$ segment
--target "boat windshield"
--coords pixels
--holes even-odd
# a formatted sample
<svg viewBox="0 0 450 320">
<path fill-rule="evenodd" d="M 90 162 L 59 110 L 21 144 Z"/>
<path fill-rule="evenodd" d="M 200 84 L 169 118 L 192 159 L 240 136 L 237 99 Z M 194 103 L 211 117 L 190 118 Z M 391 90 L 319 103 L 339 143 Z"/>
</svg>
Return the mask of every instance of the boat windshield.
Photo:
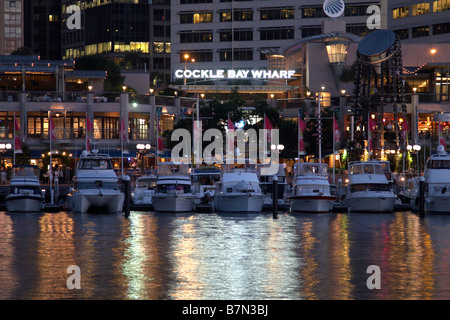
<svg viewBox="0 0 450 320">
<path fill-rule="evenodd" d="M 17 176 L 28 177 L 38 177 L 39 175 L 39 168 L 36 166 L 15 166 L 13 169 L 13 175 L 17 177 Z"/>
<path fill-rule="evenodd" d="M 429 160 L 427 164 L 427 168 L 432 169 L 450 169 L 450 160 Z"/>
<path fill-rule="evenodd" d="M 41 194 L 41 190 L 40 187 L 34 186 L 21 186 L 19 187 L 14 186 L 10 187 L 10 193 L 13 194 L 34 194 L 38 195 Z"/>
<path fill-rule="evenodd" d="M 113 168 L 109 159 L 97 158 L 89 158 L 85 159 L 81 158 L 78 167 L 80 169 L 106 170 L 110 170 Z"/>
<path fill-rule="evenodd" d="M 350 173 L 351 175 L 362 174 L 384 174 L 383 168 L 381 164 L 375 163 L 359 163 L 351 166 L 350 167 Z"/>
<path fill-rule="evenodd" d="M 354 184 L 350 186 L 350 192 L 365 191 L 390 191 L 390 187 L 389 184 Z"/>
<path fill-rule="evenodd" d="M 141 188 L 145 188 L 152 189 L 156 186 L 156 180 L 152 179 L 138 179 L 137 183 L 137 187 Z"/>
<path fill-rule="evenodd" d="M 303 164 L 295 167 L 296 173 L 298 175 L 311 175 L 309 174 L 317 175 L 321 175 L 326 176 L 327 174 L 327 165 L 325 164 L 313 163 L 309 163 L 307 164 Z"/>
<path fill-rule="evenodd" d="M 158 175 L 161 176 L 177 174 L 185 175 L 189 175 L 190 171 L 190 168 L 186 165 L 180 164 L 180 165 L 160 163 L 158 169 Z"/>
</svg>

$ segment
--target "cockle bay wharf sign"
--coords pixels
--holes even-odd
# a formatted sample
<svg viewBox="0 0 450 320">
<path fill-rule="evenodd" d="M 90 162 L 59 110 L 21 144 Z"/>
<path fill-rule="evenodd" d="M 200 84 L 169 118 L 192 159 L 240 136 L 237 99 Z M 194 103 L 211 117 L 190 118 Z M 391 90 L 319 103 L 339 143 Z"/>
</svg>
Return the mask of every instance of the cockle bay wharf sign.
<svg viewBox="0 0 450 320">
<path fill-rule="evenodd" d="M 229 70 L 210 70 L 206 69 L 182 70 L 180 69 L 175 71 L 175 78 L 182 79 L 223 79 L 227 80 L 228 79 L 292 79 L 295 73 L 295 70 Z"/>
</svg>

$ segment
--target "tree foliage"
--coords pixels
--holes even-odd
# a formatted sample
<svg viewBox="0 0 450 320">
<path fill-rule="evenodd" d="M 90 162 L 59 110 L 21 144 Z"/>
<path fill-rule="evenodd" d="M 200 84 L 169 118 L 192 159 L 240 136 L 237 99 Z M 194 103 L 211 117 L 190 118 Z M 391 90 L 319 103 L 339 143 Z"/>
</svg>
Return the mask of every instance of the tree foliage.
<svg viewBox="0 0 450 320">
<path fill-rule="evenodd" d="M 116 64 L 113 60 L 107 57 L 100 55 L 88 55 L 76 59 L 75 68 L 77 70 L 95 70 L 106 71 L 107 73 L 106 79 L 104 85 L 104 90 L 107 92 L 111 92 L 122 91 L 121 87 L 124 83 L 125 78 L 121 73 L 120 66 Z"/>
<path fill-rule="evenodd" d="M 21 46 L 23 47 L 20 47 L 11 53 L 11 55 L 34 55 L 34 54 L 31 48 L 25 46 Z"/>
</svg>

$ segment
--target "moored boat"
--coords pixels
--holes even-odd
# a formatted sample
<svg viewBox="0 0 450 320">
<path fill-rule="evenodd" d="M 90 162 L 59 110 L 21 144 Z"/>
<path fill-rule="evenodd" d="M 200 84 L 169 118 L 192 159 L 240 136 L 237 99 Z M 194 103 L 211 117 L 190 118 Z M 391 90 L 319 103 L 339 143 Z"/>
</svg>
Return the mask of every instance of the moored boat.
<svg viewBox="0 0 450 320">
<path fill-rule="evenodd" d="M 423 176 L 425 183 L 425 211 L 431 213 L 450 214 L 450 155 L 446 153 L 444 147 L 440 145 L 436 154 L 433 154 L 427 161 Z M 412 208 L 418 210 L 418 192 Z"/>
<path fill-rule="evenodd" d="M 152 205 L 152 198 L 155 192 L 157 177 L 156 175 L 151 174 L 149 175 L 145 175 L 137 178 L 135 188 L 132 194 L 133 203 L 141 205 Z"/>
<path fill-rule="evenodd" d="M 329 213 L 336 198 L 336 196 L 331 194 L 327 173 L 328 166 L 323 163 L 297 163 L 294 167 L 294 181 L 291 194 L 287 197 L 290 202 L 290 210 L 293 212 L 318 213 Z"/>
<path fill-rule="evenodd" d="M 39 167 L 32 165 L 15 165 L 13 168 L 9 194 L 5 198 L 5 204 L 8 212 L 39 212 L 43 210 L 44 206 L 44 198 L 41 189 L 39 179 Z"/>
<path fill-rule="evenodd" d="M 387 180 L 382 164 L 376 160 L 372 160 L 370 161 L 358 161 L 350 162 L 348 172 L 349 176 L 348 191 L 342 204 L 346 205 L 351 212 L 394 212 L 394 204 L 397 198 L 393 192 L 391 184 Z"/>
<path fill-rule="evenodd" d="M 74 184 L 67 196 L 67 206 L 71 211 L 84 213 L 87 212 L 97 212 L 106 213 L 123 212 L 124 195 L 119 188 L 117 176 L 113 169 L 109 155 L 105 154 L 100 154 L 94 149 L 91 154 L 86 151 L 83 151 L 78 162 L 74 179 Z"/>
<path fill-rule="evenodd" d="M 215 198 L 214 204 L 217 212 L 222 213 L 259 213 L 262 211 L 264 200 L 264 195 L 261 190 L 260 184 L 256 170 L 246 169 L 234 169 L 225 169 L 222 175 L 218 194 Z"/>
<path fill-rule="evenodd" d="M 194 202 L 195 196 L 192 190 L 192 185 L 189 173 L 189 166 L 185 164 L 159 163 L 158 172 L 158 177 L 156 183 L 155 193 L 152 197 L 152 203 L 155 211 L 163 213 L 181 213 L 192 212 L 194 207 Z"/>
</svg>

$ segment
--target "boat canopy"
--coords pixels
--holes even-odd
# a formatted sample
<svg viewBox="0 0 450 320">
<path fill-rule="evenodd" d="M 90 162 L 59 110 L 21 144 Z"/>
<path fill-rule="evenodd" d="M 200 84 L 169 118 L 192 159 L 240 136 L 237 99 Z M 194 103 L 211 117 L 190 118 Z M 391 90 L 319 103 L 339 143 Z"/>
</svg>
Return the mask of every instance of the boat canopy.
<svg viewBox="0 0 450 320">
<path fill-rule="evenodd" d="M 381 163 L 371 162 L 356 162 L 358 163 L 353 163 L 349 164 L 349 174 L 351 175 L 364 174 L 385 174 L 382 166 Z"/>
</svg>

